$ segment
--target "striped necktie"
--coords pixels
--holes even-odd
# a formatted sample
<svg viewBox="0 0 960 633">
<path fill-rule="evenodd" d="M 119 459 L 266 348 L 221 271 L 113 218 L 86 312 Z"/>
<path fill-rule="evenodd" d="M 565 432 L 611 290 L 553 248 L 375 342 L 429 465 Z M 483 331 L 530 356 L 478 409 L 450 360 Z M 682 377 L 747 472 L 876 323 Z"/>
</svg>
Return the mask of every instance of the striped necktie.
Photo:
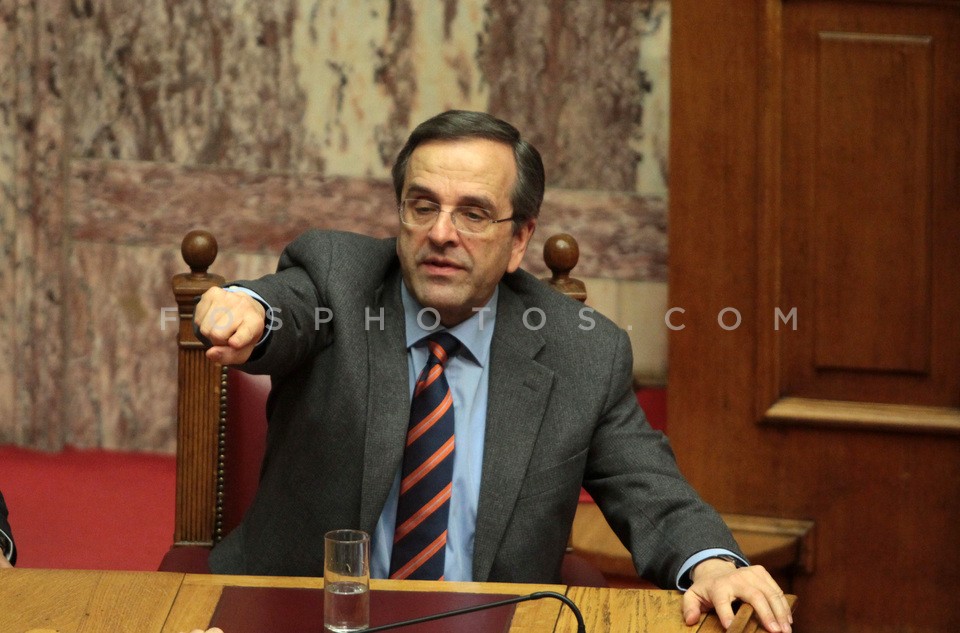
<svg viewBox="0 0 960 633">
<path fill-rule="evenodd" d="M 415 385 L 403 461 L 394 540 L 391 559 L 390 578 L 443 580 L 445 550 L 452 483 L 454 451 L 454 413 L 452 396 L 444 371 L 444 365 L 461 343 L 446 331 L 431 335 L 427 340 L 430 356 Z"/>
</svg>

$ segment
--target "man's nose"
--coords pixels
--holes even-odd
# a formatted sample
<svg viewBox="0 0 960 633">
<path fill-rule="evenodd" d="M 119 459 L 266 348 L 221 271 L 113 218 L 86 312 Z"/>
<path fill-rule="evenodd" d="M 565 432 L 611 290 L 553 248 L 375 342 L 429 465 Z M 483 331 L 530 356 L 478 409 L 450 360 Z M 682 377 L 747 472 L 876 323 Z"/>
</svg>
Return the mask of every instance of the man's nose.
<svg viewBox="0 0 960 633">
<path fill-rule="evenodd" d="M 443 243 L 454 242 L 458 240 L 459 234 L 453 222 L 453 214 L 445 210 L 441 210 L 438 214 L 429 232 L 430 238 L 437 243 Z"/>
</svg>

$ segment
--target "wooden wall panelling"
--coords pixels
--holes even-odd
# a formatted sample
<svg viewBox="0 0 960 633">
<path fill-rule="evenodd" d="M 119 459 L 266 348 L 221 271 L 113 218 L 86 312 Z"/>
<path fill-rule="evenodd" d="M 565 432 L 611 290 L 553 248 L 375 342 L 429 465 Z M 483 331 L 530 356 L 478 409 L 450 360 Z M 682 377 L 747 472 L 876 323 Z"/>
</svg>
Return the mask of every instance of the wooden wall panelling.
<svg viewBox="0 0 960 633">
<path fill-rule="evenodd" d="M 814 520 L 816 527 L 813 572 L 796 580 L 798 631 L 932 631 L 960 616 L 956 593 L 960 587 L 960 439 L 954 431 L 960 391 L 957 345 L 960 235 L 957 65 L 960 61 L 960 2 L 873 2 L 673 0 L 670 244 L 670 307 L 682 307 L 684 329 L 671 331 L 669 341 L 671 437 L 683 470 L 706 499 L 724 511 Z M 743 317 L 739 328 L 719 327 L 717 315 L 731 306 Z M 776 320 L 778 306 L 784 314 L 797 307 L 797 329 Z M 894 302 L 880 317 L 865 308 Z M 833 326 L 851 318 L 863 328 Z"/>
</svg>

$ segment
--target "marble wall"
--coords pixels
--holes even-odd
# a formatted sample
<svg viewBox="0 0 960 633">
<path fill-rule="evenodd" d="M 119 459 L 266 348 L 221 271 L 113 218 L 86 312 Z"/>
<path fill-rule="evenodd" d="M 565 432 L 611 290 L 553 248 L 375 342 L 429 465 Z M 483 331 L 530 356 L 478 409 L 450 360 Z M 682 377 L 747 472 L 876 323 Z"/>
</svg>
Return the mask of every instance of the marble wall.
<svg viewBox="0 0 960 633">
<path fill-rule="evenodd" d="M 484 109 L 512 122 L 541 150 L 547 167 L 548 191 L 527 268 L 544 275 L 540 246 L 552 232 L 571 232 L 582 244 L 577 276 L 587 279 L 592 303 L 630 329 L 637 355 L 637 375 L 656 382 L 665 376 L 665 325 L 669 11 L 668 0 L 446 0 L 428 3 L 411 0 L 143 0 L 0 0 L 0 242 L 5 263 L 0 269 L 0 287 L 8 299 L 0 309 L 0 440 L 49 450 L 68 445 L 168 452 L 174 450 L 176 358 L 173 328 L 162 321 L 162 308 L 174 305 L 169 278 L 185 268 L 179 255 L 180 238 L 191 228 L 208 228 L 218 237 L 221 252 L 213 270 L 229 278 L 255 276 L 272 270 L 281 246 L 306 227 L 321 226 L 388 236 L 396 229 L 388 167 L 412 126 L 447 108 Z"/>
</svg>

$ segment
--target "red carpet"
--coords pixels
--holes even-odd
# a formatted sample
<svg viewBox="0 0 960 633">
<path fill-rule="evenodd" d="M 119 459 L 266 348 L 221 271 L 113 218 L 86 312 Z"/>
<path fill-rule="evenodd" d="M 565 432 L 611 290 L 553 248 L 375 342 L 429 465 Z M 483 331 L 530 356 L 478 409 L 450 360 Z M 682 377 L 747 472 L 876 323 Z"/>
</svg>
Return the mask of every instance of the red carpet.
<svg viewBox="0 0 960 633">
<path fill-rule="evenodd" d="M 18 567 L 84 569 L 154 570 L 172 542 L 175 499 L 175 458 L 171 456 L 95 451 L 66 450 L 59 453 L 43 453 L 10 446 L 0 446 L 0 489 L 5 497 L 18 550 Z"/>
</svg>

